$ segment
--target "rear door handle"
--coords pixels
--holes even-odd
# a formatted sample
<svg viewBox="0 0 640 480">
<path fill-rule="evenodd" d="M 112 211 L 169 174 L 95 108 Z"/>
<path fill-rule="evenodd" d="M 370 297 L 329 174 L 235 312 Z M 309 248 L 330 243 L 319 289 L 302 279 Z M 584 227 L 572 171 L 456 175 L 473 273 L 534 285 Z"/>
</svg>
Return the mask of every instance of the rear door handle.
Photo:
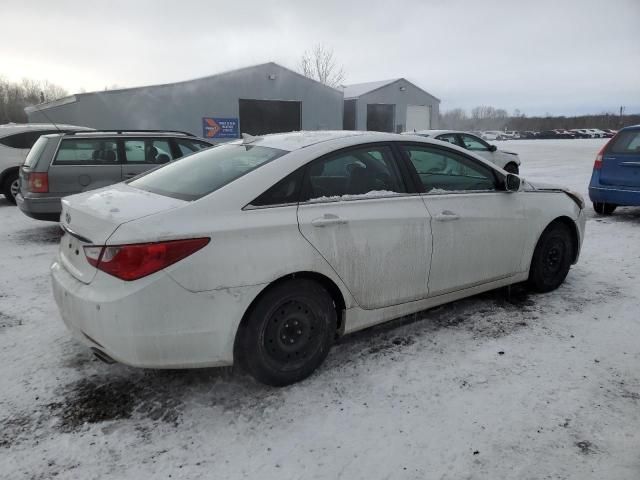
<svg viewBox="0 0 640 480">
<path fill-rule="evenodd" d="M 439 214 L 435 216 L 435 220 L 443 222 L 448 221 L 458 220 L 460 217 L 455 213 L 449 210 L 444 210 Z"/>
<path fill-rule="evenodd" d="M 311 221 L 312 226 L 321 228 L 322 227 L 336 225 L 343 225 L 348 223 L 346 220 L 342 219 L 336 215 L 332 214 L 326 214 L 322 217 L 316 218 Z"/>
</svg>

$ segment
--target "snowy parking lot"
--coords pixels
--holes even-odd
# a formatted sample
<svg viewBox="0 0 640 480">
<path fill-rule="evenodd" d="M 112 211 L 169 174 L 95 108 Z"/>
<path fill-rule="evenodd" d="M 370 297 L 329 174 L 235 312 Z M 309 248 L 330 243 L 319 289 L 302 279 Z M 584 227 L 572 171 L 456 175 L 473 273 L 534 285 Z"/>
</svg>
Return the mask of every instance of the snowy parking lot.
<svg viewBox="0 0 640 480">
<path fill-rule="evenodd" d="M 272 478 L 417 479 L 639 479 L 640 471 L 640 208 L 619 208 L 612 217 L 596 217 L 589 202 L 587 232 L 579 263 L 572 268 L 565 284 L 550 294 L 531 295 L 519 288 L 490 292 L 340 339 L 319 371 L 299 384 L 280 389 L 266 387 L 232 370 L 149 371 L 98 362 L 85 347 L 73 341 L 59 318 L 50 289 L 48 269 L 61 234 L 57 225 L 28 219 L 2 198 L 0 213 L 0 477 L 10 479 Z M 607 139 L 580 140 L 530 140 L 499 142 L 497 148 L 520 153 L 524 178 L 566 185 L 586 195 L 594 157 Z"/>
</svg>

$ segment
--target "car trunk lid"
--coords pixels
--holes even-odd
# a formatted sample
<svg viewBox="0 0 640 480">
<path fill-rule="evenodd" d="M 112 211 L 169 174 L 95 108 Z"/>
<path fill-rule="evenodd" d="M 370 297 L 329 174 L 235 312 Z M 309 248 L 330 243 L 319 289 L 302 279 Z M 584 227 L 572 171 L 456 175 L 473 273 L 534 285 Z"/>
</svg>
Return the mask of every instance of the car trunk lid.
<svg viewBox="0 0 640 480">
<path fill-rule="evenodd" d="M 83 248 L 92 245 L 105 245 L 108 239 L 119 226 L 127 222 L 185 205 L 186 201 L 159 195 L 131 187 L 125 184 L 118 184 L 105 188 L 63 198 L 62 203 L 61 226 L 64 232 L 59 251 L 61 263 L 75 278 L 85 283 L 90 283 L 98 270 L 88 262 Z"/>
</svg>

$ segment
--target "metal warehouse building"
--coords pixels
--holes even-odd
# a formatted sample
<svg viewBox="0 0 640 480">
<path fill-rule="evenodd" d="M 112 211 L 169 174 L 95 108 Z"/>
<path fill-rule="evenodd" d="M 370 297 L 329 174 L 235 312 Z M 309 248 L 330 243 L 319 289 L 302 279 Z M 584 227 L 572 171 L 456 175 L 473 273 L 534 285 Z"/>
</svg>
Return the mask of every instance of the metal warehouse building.
<svg viewBox="0 0 640 480">
<path fill-rule="evenodd" d="M 222 140 L 238 137 L 240 133 L 261 134 L 298 130 L 341 129 L 343 122 L 343 93 L 274 63 L 266 63 L 193 80 L 169 84 L 78 94 L 55 101 L 26 108 L 29 122 L 52 122 L 87 126 L 99 129 L 150 129 L 187 131 L 203 137 Z"/>
<path fill-rule="evenodd" d="M 344 86 L 344 112 L 343 129 L 348 130 L 368 130 L 400 133 L 406 131 L 429 129 L 437 128 L 440 100 L 403 78 L 397 78 L 389 80 L 356 84 Z"/>
</svg>

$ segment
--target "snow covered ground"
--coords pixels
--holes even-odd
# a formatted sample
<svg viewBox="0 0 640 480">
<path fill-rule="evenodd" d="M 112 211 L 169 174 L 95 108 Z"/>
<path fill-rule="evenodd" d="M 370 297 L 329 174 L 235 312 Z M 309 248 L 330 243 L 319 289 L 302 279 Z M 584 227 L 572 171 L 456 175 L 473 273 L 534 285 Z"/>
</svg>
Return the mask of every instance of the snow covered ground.
<svg viewBox="0 0 640 480">
<path fill-rule="evenodd" d="M 56 225 L 31 220 L 1 199 L 0 212 L 0 477 L 10 479 L 139 479 L 143 478 L 380 479 L 639 479 L 640 468 L 640 208 L 621 209 L 611 218 L 595 218 L 590 205 L 587 235 L 579 264 L 572 269 L 565 284 L 554 293 L 536 296 L 518 290 L 508 299 L 502 290 L 475 297 L 342 339 L 316 374 L 300 384 L 281 389 L 265 388 L 243 375 L 227 371 L 147 371 L 99 363 L 70 338 L 58 316 L 50 291 L 48 269 L 60 235 Z M 532 180 L 564 183 L 585 194 L 593 161 L 604 140 L 502 141 L 498 147 L 521 153 L 523 175 Z"/>
</svg>

